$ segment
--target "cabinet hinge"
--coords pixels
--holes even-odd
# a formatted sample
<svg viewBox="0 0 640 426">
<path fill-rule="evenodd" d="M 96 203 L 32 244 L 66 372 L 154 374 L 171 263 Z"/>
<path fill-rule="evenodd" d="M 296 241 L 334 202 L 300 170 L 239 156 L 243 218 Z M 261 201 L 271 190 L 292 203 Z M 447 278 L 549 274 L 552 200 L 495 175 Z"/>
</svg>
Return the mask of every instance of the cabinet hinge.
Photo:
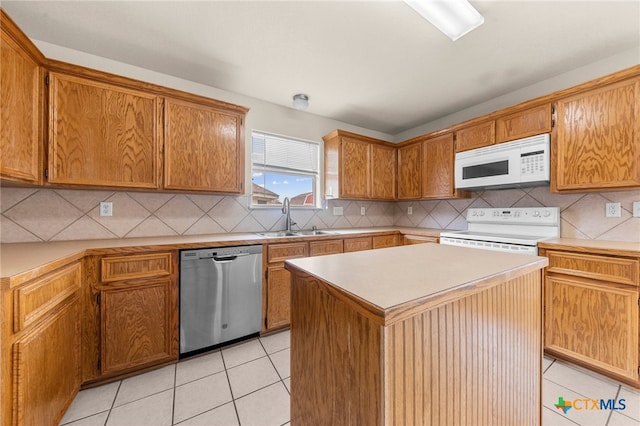
<svg viewBox="0 0 640 426">
<path fill-rule="evenodd" d="M 45 85 L 49 85 L 49 75 L 47 75 L 49 74 L 45 75 Z"/>
<path fill-rule="evenodd" d="M 101 359 L 98 359 L 97 364 L 97 370 L 100 371 L 101 369 Z"/>
<path fill-rule="evenodd" d="M 264 276 L 265 280 L 268 280 L 268 270 L 265 270 Z"/>
<path fill-rule="evenodd" d="M 96 296 L 96 304 L 99 305 L 100 305 L 101 301 L 101 296 L 99 292 Z"/>
<path fill-rule="evenodd" d="M 46 179 L 48 179 L 48 168 L 45 168 L 44 173 L 45 180 Z"/>
<path fill-rule="evenodd" d="M 555 106 L 552 106 L 551 109 L 551 127 L 554 128 L 555 128 L 556 122 L 556 110 Z"/>
</svg>

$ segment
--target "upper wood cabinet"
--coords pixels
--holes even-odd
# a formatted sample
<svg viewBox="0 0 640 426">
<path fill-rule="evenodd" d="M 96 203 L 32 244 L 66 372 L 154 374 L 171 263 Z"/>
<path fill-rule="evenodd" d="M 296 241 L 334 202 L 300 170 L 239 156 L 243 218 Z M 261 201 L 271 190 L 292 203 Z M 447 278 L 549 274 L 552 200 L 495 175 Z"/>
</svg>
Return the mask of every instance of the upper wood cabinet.
<svg viewBox="0 0 640 426">
<path fill-rule="evenodd" d="M 455 135 L 456 144 L 455 147 L 456 152 L 459 152 L 491 145 L 496 142 L 495 127 L 495 120 L 490 120 L 456 130 Z"/>
<path fill-rule="evenodd" d="M 232 193 L 239 193 L 243 192 L 244 172 L 244 143 L 243 126 L 244 114 L 222 111 L 218 107 L 166 98 L 165 103 L 165 141 L 164 164 L 164 188 L 168 189 Z"/>
<path fill-rule="evenodd" d="M 419 142 L 416 142 L 398 147 L 398 198 L 399 200 L 412 199 L 417 199 L 421 198 L 422 190 L 422 179 L 421 175 L 422 171 L 422 144 Z"/>
<path fill-rule="evenodd" d="M 48 181 L 53 184 L 154 189 L 159 188 L 158 169 L 159 155 L 162 144 L 162 134 L 160 130 L 161 108 L 161 98 L 153 94 L 73 76 L 51 72 L 49 76 L 49 138 Z"/>
<path fill-rule="evenodd" d="M 10 19 L 0 10 L 2 25 L 0 25 L 0 47 L 1 51 L 0 64 L 0 176 L 1 180 L 33 184 L 40 184 L 42 180 L 42 142 L 41 121 L 43 114 L 41 108 L 41 96 L 44 79 L 40 65 L 45 58 Z"/>
<path fill-rule="evenodd" d="M 371 144 L 371 199 L 392 200 L 396 198 L 396 191 L 397 149 L 393 146 L 378 144 Z"/>
<path fill-rule="evenodd" d="M 551 132 L 552 128 L 552 110 L 551 103 L 547 103 L 533 107 L 504 116 L 500 117 L 496 119 L 496 143 L 500 143 L 545 133 Z"/>
<path fill-rule="evenodd" d="M 558 100 L 556 105 L 557 115 L 556 137 L 552 139 L 555 165 L 552 161 L 552 190 L 559 191 L 577 190 L 578 191 L 636 187 L 640 186 L 640 77 L 631 79 L 600 87 Z"/>
<path fill-rule="evenodd" d="M 325 157 L 325 193 L 327 198 L 362 199 L 378 199 L 393 200 L 395 195 L 396 177 L 396 160 L 395 145 L 379 140 L 341 130 L 336 130 L 323 137 Z"/>
<path fill-rule="evenodd" d="M 470 196 L 467 191 L 455 190 L 454 177 L 454 162 L 455 158 L 453 134 L 450 133 L 435 137 L 422 141 L 422 198 L 443 198 L 466 197 Z"/>
</svg>

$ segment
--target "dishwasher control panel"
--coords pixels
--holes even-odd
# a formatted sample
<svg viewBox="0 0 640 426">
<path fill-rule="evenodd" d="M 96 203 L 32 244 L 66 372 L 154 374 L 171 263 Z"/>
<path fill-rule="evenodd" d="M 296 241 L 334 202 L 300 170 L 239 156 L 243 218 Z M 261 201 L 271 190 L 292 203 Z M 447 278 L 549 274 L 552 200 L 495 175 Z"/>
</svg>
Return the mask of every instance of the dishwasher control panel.
<svg viewBox="0 0 640 426">
<path fill-rule="evenodd" d="M 201 249 L 185 250 L 181 250 L 181 260 L 203 259 L 210 258 L 219 257 L 242 256 L 254 254 L 262 254 L 262 245 L 248 245 L 246 246 L 221 247 Z"/>
</svg>

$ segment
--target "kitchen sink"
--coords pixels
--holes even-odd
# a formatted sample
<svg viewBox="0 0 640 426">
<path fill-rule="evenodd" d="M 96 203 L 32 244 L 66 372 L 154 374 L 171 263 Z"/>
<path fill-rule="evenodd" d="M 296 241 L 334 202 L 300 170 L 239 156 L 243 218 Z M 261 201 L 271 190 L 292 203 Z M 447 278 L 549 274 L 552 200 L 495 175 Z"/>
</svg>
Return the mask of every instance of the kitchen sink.
<svg viewBox="0 0 640 426">
<path fill-rule="evenodd" d="M 270 231 L 266 232 L 261 232 L 256 234 L 266 237 L 282 237 L 293 236 L 297 236 L 299 235 L 295 232 L 283 231 Z"/>
<path fill-rule="evenodd" d="M 313 230 L 302 230 L 300 231 L 296 231 L 297 236 L 298 235 L 306 236 L 323 235 L 327 235 L 334 234 L 334 232 L 327 231 Z"/>
<path fill-rule="evenodd" d="M 256 234 L 266 237 L 280 237 L 301 236 L 306 236 L 327 235 L 334 234 L 334 232 L 327 231 L 313 230 L 302 230 L 298 231 L 274 231 L 260 232 Z"/>
</svg>

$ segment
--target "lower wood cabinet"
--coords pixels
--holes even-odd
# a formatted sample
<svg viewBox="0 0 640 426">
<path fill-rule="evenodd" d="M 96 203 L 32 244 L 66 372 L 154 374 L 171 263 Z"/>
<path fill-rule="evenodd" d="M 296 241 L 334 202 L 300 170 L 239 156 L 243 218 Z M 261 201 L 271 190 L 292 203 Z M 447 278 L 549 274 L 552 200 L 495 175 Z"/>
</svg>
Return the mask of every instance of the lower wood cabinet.
<svg viewBox="0 0 640 426">
<path fill-rule="evenodd" d="M 109 379 L 151 366 L 177 361 L 179 351 L 177 251 L 161 251 L 163 252 L 120 253 L 116 255 L 92 256 L 85 261 L 87 288 L 84 294 L 85 300 L 83 329 L 83 382 L 91 383 Z"/>
<path fill-rule="evenodd" d="M 11 289 L 3 288 L 1 296 L 3 311 L 2 334 L 0 338 L 2 365 L 0 381 L 2 388 L 2 404 L 0 408 L 0 425 L 57 425 L 81 386 L 81 302 L 80 298 L 81 280 L 81 264 L 77 261 Z"/>
<path fill-rule="evenodd" d="M 307 256 L 309 252 L 309 246 L 307 242 L 295 242 L 291 243 L 285 243 L 269 244 L 266 249 L 265 264 L 265 281 L 263 284 L 266 289 L 263 298 L 263 309 L 265 318 L 263 326 L 263 331 L 269 331 L 288 326 L 290 323 L 290 293 L 291 289 L 290 278 L 290 272 L 284 269 L 284 261 L 288 259 L 298 258 Z"/>
<path fill-rule="evenodd" d="M 414 235 L 405 234 L 403 237 L 403 245 L 421 244 L 428 243 L 438 243 L 439 240 L 438 237 L 434 237 L 418 235 Z"/>
<path fill-rule="evenodd" d="M 176 345 L 178 328 L 176 320 L 177 306 L 177 294 L 174 283 L 171 278 L 135 284 L 125 283 L 108 286 L 100 291 L 101 356 L 100 365 L 101 373 L 107 375 L 177 359 Z"/>
<path fill-rule="evenodd" d="M 544 312 L 545 322 L 544 344 L 546 352 L 553 356 L 571 361 L 637 387 L 640 385 L 639 298 L 639 259 L 635 258 L 542 249 L 540 254 L 549 257 L 549 264 L 545 276 L 544 296 L 545 304 Z"/>
<path fill-rule="evenodd" d="M 344 240 L 344 253 L 365 250 L 369 250 L 373 248 L 373 244 L 372 237 L 358 237 L 354 238 L 349 238 Z"/>
</svg>

